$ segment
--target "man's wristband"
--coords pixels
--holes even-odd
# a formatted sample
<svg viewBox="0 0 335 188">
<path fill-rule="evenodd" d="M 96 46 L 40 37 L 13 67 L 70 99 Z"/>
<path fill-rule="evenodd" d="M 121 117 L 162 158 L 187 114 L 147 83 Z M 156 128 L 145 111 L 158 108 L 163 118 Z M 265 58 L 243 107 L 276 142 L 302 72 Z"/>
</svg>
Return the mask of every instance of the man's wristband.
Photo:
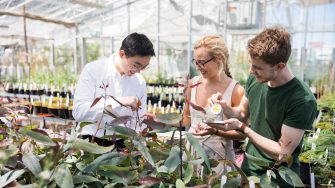
<svg viewBox="0 0 335 188">
<path fill-rule="evenodd" d="M 244 123 L 243 122 L 241 126 L 238 130 L 237 128 L 236 131 L 240 132 L 244 134 L 245 134 L 246 124 Z"/>
</svg>

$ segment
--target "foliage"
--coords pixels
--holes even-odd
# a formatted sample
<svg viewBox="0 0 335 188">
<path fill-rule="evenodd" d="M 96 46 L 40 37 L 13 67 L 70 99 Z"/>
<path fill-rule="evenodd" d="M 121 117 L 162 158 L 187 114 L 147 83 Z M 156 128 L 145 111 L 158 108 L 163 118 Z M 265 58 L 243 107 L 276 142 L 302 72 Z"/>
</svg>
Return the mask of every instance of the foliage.
<svg viewBox="0 0 335 188">
<path fill-rule="evenodd" d="M 14 182 L 20 185 L 32 185 L 36 187 L 158 187 L 174 186 L 179 187 L 218 187 L 220 183 L 220 177 L 224 174 L 228 177 L 226 183 L 227 187 L 237 187 L 248 183 L 246 176 L 234 163 L 228 160 L 218 160 L 209 159 L 198 140 L 190 134 L 186 134 L 186 138 L 199 155 L 196 159 L 183 144 L 178 146 L 157 139 L 157 132 L 164 132 L 173 130 L 177 128 L 165 128 L 161 130 L 145 129 L 139 133 L 125 126 L 124 121 L 129 121 L 129 117 L 116 115 L 111 111 L 105 111 L 104 115 L 111 115 L 116 118 L 103 129 L 113 130 L 115 134 L 111 139 L 123 138 L 127 147 L 117 152 L 113 146 L 104 147 L 80 138 L 80 130 L 90 123 L 86 122 L 80 123 L 80 129 L 72 128 L 64 130 L 64 135 L 60 136 L 44 129 L 38 129 L 31 125 L 23 127 L 16 123 L 18 117 L 13 111 L 11 117 L 6 117 L 11 124 L 3 125 L 1 131 L 6 133 L 0 143 L 0 188 Z M 280 173 L 290 183 L 294 185 L 300 185 L 301 181 L 289 169 L 281 168 Z M 173 114 L 167 114 L 158 118 L 160 122 L 174 123 L 182 120 L 181 115 Z M 224 170 L 218 174 L 212 169 L 220 163 L 226 166 L 233 166 L 235 170 L 228 172 Z M 269 178 L 265 181 L 261 178 L 260 185 L 274 184 Z M 112 96 L 104 96 L 94 100 L 91 107 L 103 98 L 111 97 L 115 100 Z M 200 167 L 202 176 L 198 176 L 194 166 Z M 250 156 L 252 162 L 265 164 L 262 160 L 255 160 Z M 103 84 L 102 89 L 106 89 L 108 85 Z M 147 125 L 154 124 L 154 120 Z M 183 172 L 181 177 L 181 168 Z M 274 169 L 268 166 L 269 169 Z"/>
<path fill-rule="evenodd" d="M 325 95 L 321 97 L 318 101 L 318 109 L 321 110 L 326 110 L 331 112 L 335 112 L 335 94 L 327 94 L 329 95 Z"/>
<path fill-rule="evenodd" d="M 87 45 L 87 62 L 91 62 L 98 59 L 100 55 L 100 48 L 101 48 L 99 43 L 97 42 L 93 42 L 95 43 L 89 43 L 91 44 Z"/>
<path fill-rule="evenodd" d="M 318 104 L 319 114 L 320 118 L 318 118 L 319 122 L 315 123 L 315 130 L 317 131 L 312 131 L 305 135 L 304 140 L 304 145 L 303 150 L 298 159 L 302 162 L 310 164 L 311 171 L 315 173 L 315 177 L 317 182 L 322 183 L 328 183 L 329 180 L 334 179 L 335 175 L 335 136 L 334 132 L 335 130 L 334 126 L 335 120 L 334 114 L 335 110 L 335 95 L 324 95 L 319 99 Z"/>
</svg>

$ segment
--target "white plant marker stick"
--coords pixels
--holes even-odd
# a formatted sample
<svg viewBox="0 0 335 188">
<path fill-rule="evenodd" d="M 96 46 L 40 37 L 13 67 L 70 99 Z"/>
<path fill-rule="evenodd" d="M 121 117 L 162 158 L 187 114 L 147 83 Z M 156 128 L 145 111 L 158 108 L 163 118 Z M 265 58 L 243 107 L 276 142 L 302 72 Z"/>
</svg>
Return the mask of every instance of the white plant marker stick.
<svg viewBox="0 0 335 188">
<path fill-rule="evenodd" d="M 228 176 L 224 175 L 221 177 L 221 181 L 220 188 L 224 188 L 222 187 L 226 184 L 227 180 L 227 177 Z"/>
<path fill-rule="evenodd" d="M 314 172 L 310 173 L 310 178 L 311 188 L 315 188 L 315 182 L 314 173 L 312 173 Z"/>
<path fill-rule="evenodd" d="M 325 152 L 325 161 L 327 161 L 328 155 L 328 147 Z"/>
<path fill-rule="evenodd" d="M 255 182 L 252 180 L 250 180 L 249 183 L 249 188 L 255 188 Z"/>
</svg>

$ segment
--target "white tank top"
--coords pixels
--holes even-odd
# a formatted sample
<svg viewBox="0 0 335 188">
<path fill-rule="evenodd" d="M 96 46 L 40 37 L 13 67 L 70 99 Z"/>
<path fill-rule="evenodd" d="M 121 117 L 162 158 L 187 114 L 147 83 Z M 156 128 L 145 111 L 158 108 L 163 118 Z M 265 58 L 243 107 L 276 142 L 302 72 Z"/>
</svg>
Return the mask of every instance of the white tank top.
<svg viewBox="0 0 335 188">
<path fill-rule="evenodd" d="M 235 155 L 233 147 L 233 143 L 232 140 L 226 139 L 222 137 L 215 135 L 208 135 L 204 136 L 196 136 L 206 152 L 210 158 L 217 159 L 228 159 L 232 161 L 236 160 L 235 159 Z M 203 113 L 194 109 L 190 106 L 191 124 L 191 128 L 187 131 L 194 134 L 196 126 L 200 123 L 202 126 L 206 126 L 202 121 L 203 117 L 204 117 Z M 236 80 L 232 80 L 226 90 L 223 94 L 223 98 L 229 106 L 230 104 L 231 106 L 231 101 L 233 90 L 235 86 L 238 82 Z M 196 93 L 196 87 L 194 87 L 191 91 L 191 102 L 195 104 L 196 104 L 196 99 L 195 101 Z M 201 77 L 197 76 L 192 79 L 192 83 L 194 84 L 198 82 L 200 78 Z M 209 111 L 208 107 L 204 109 Z M 190 150 L 193 152 L 193 149 Z"/>
</svg>

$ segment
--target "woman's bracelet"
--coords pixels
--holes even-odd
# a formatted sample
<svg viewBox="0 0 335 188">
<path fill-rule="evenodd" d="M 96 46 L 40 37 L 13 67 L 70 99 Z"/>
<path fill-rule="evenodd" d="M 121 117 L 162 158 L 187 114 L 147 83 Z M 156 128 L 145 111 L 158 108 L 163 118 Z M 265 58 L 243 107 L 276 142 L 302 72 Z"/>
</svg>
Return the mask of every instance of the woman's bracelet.
<svg viewBox="0 0 335 188">
<path fill-rule="evenodd" d="M 215 132 L 211 134 L 213 135 L 217 135 L 219 131 L 218 129 L 215 129 Z"/>
</svg>

